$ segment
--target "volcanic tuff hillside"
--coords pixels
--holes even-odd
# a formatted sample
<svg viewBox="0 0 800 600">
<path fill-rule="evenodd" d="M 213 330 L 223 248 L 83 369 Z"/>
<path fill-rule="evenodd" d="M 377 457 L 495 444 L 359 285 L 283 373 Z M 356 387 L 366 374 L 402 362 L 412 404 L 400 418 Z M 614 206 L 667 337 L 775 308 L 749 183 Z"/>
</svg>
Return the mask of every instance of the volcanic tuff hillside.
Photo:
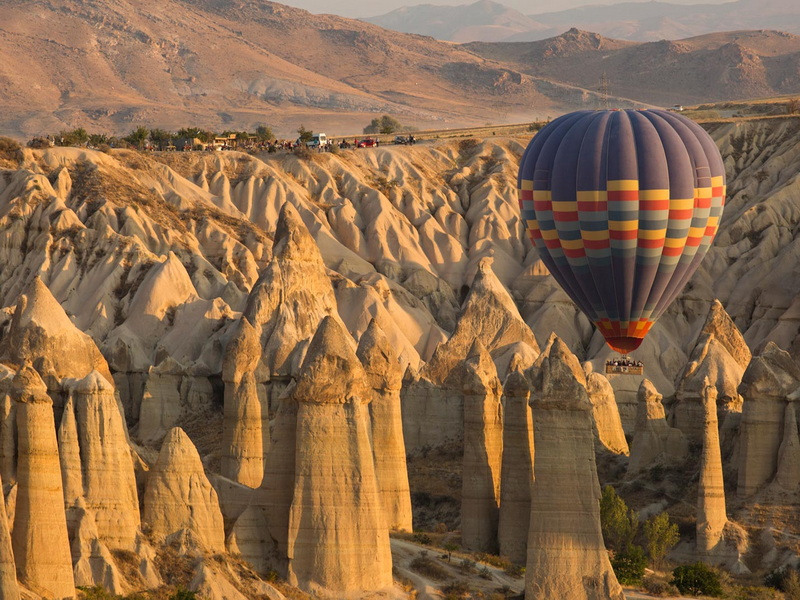
<svg viewBox="0 0 800 600">
<path fill-rule="evenodd" d="M 333 134 L 359 131 L 377 113 L 392 112 L 411 124 L 420 125 L 448 121 L 482 124 L 488 120 L 524 120 L 558 107 L 580 106 L 586 98 L 583 91 L 525 76 L 494 61 L 487 61 L 454 45 L 427 38 L 391 32 L 363 22 L 327 15 L 317 15 L 272 2 L 172 0 L 155 4 L 141 0 L 35 1 L 2 0 L 0 30 L 0 97 L 4 106 L 0 132 L 30 135 L 78 126 L 125 134 L 138 125 L 176 128 L 195 124 L 214 129 L 249 128 L 265 122 L 289 136 L 302 122 Z"/>
<path fill-rule="evenodd" d="M 692 104 L 728 99 L 764 97 L 800 92 L 800 36 L 774 31 L 741 31 L 712 34 L 682 40 L 641 43 L 610 39 L 594 33 L 573 29 L 559 36 L 535 42 L 519 43 L 471 43 L 464 47 L 490 59 L 505 61 L 531 76 L 554 77 L 577 86 L 597 86 L 601 72 L 608 76 L 610 93 L 664 106 L 675 103 Z"/>
<path fill-rule="evenodd" d="M 407 523 L 410 486 L 415 519 L 460 531 L 465 548 L 509 544 L 529 501 L 539 534 L 556 548 L 571 543 L 558 526 L 561 505 L 540 488 L 527 500 L 518 487 L 504 507 L 499 468 L 529 474 L 533 459 L 530 440 L 548 439 L 522 420 L 516 430 L 502 425 L 501 393 L 536 398 L 533 428 L 551 422 L 564 431 L 553 448 L 535 450 L 535 469 L 563 483 L 564 455 L 580 465 L 587 498 L 596 495 L 592 447 L 595 434 L 611 460 L 610 472 L 640 492 L 636 506 L 694 519 L 684 500 L 696 489 L 697 443 L 706 440 L 697 513 L 715 524 L 702 541 L 721 545 L 725 560 L 739 561 L 739 550 L 723 546 L 736 521 L 761 529 L 765 510 L 792 536 L 800 532 L 780 507 L 800 505 L 796 419 L 792 392 L 800 386 L 798 281 L 800 119 L 789 117 L 707 125 L 722 151 L 729 177 L 728 202 L 716 242 L 696 274 L 635 355 L 646 363 L 646 378 L 597 374 L 610 351 L 549 275 L 524 233 L 516 200 L 515 175 L 526 139 L 464 140 L 435 145 L 314 154 L 307 161 L 291 154 L 97 152 L 72 148 L 26 150 L 0 158 L 0 463 L 19 581 L 28 588 L 58 583 L 46 597 L 67 595 L 72 576 L 78 585 L 101 583 L 117 592 L 182 583 L 210 598 L 282 597 L 236 557 L 263 574 L 273 569 L 303 590 L 376 590 L 389 585 L 392 568 L 385 511 Z M 595 508 L 589 501 L 578 519 L 587 559 L 573 575 L 610 577 Z M 757 544 L 777 550 L 747 557 L 749 568 L 766 571 L 784 563 L 789 540 L 764 529 Z M 439 447 L 464 461 L 443 473 L 437 454 L 435 484 L 425 481 L 427 451 Z M 56 534 L 47 554 L 35 533 L 44 522 Z M 446 491 L 437 511 L 424 503 L 431 484 Z M 719 497 L 723 471 L 728 492 L 727 515 L 708 499 Z M 526 585 L 549 585 L 552 569 L 542 566 Z M 0 518 L 1 564 L 10 564 L 6 530 Z M 549 565 L 553 554 L 528 551 L 528 564 Z M 669 469 L 638 485 L 654 460 Z M 401 430 L 412 464 L 405 484 Z M 719 438 L 708 409 L 717 397 Z M 372 460 L 374 439 L 383 439 L 380 460 Z M 45 554 L 59 577 L 48 579 Z M 621 429 L 635 434 L 629 450 Z M 616 580 L 605 583 L 617 596 Z"/>
</svg>

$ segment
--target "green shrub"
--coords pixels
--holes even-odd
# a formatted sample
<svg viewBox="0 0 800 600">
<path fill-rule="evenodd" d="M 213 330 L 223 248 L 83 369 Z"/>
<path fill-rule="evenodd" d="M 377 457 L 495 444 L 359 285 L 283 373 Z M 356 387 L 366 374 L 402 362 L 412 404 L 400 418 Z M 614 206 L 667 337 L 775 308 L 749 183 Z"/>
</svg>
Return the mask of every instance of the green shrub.
<svg viewBox="0 0 800 600">
<path fill-rule="evenodd" d="M 462 580 L 457 581 L 452 581 L 441 589 L 441 590 L 444 595 L 444 600 L 459 600 L 470 597 L 472 590 L 468 582 Z"/>
<path fill-rule="evenodd" d="M 670 583 L 676 587 L 683 594 L 688 594 L 696 596 L 701 595 L 716 597 L 722 597 L 723 591 L 718 573 L 702 562 L 698 562 L 690 565 L 682 565 L 673 570 L 673 579 Z"/>
<path fill-rule="evenodd" d="M 179 588 L 175 593 L 170 596 L 169 600 L 199 600 L 195 592 L 189 591 L 184 588 Z"/>
<path fill-rule="evenodd" d="M 434 560 L 427 556 L 420 556 L 413 559 L 409 566 L 414 571 L 422 575 L 438 581 L 446 580 L 450 576 L 447 569 Z"/>
<path fill-rule="evenodd" d="M 0 158 L 5 158 L 9 160 L 16 160 L 17 154 L 21 147 L 18 142 L 10 138 L 0 136 Z"/>
<path fill-rule="evenodd" d="M 643 578 L 642 585 L 645 590 L 650 594 L 659 597 L 676 596 L 680 593 L 675 587 L 664 580 L 653 575 L 650 575 Z"/>
<path fill-rule="evenodd" d="M 625 552 L 617 553 L 612 560 L 611 564 L 619 582 L 624 585 L 632 585 L 636 586 L 641 585 L 647 564 L 647 559 L 644 550 L 639 546 L 633 545 L 629 545 Z"/>
<path fill-rule="evenodd" d="M 430 536 L 422 532 L 417 532 L 413 534 L 413 541 L 420 544 L 426 545 L 430 545 L 432 542 Z"/>
</svg>

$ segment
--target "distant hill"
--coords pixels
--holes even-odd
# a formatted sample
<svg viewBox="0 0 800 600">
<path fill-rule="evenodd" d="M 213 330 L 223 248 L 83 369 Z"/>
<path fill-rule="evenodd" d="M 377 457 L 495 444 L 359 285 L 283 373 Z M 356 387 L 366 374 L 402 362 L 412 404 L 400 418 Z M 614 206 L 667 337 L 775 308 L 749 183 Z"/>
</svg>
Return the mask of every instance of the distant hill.
<svg viewBox="0 0 800 600">
<path fill-rule="evenodd" d="M 754 98 L 783 94 L 800 93 L 800 36 L 776 31 L 741 31 L 710 34 L 681 40 L 640 43 L 610 39 L 594 33 L 572 29 L 562 35 L 545 40 L 525 43 L 472 43 L 464 47 L 489 59 L 503 61 L 532 76 L 554 78 L 581 87 L 596 87 L 602 74 L 607 76 L 610 93 L 664 106 L 677 103 L 689 104 L 728 99 Z"/>
<path fill-rule="evenodd" d="M 657 1 L 608 4 L 592 4 L 560 11 L 522 15 L 502 4 L 488 0 L 457 6 L 442 6 L 422 5 L 405 7 L 367 20 L 387 28 L 405 32 L 429 35 L 438 39 L 460 42 L 475 41 L 495 42 L 504 41 L 535 41 L 555 36 L 572 27 L 598 33 L 607 37 L 637 41 L 673 40 L 715 32 L 748 29 L 772 29 L 800 34 L 800 3 L 795 0 L 741 0 L 719 4 L 704 4 L 688 5 Z"/>
<path fill-rule="evenodd" d="M 378 113 L 389 113 L 414 126 L 468 125 L 528 119 L 584 105 L 588 92 L 548 81 L 542 82 L 454 45 L 429 38 L 386 30 L 371 24 L 330 15 L 317 15 L 264 0 L 0 0 L 0 133 L 30 135 L 78 126 L 122 134 L 140 125 L 174 128 L 190 124 L 217 130 L 250 128 L 265 122 L 289 136 L 301 123 L 332 134 L 359 131 Z"/>
<path fill-rule="evenodd" d="M 396 31 L 426 35 L 439 39 L 457 42 L 484 41 L 503 41 L 516 36 L 526 36 L 533 32 L 550 32 L 550 26 L 541 24 L 517 11 L 492 0 L 479 0 L 472 4 L 453 6 L 426 4 L 403 7 L 382 15 L 363 20 Z"/>
</svg>

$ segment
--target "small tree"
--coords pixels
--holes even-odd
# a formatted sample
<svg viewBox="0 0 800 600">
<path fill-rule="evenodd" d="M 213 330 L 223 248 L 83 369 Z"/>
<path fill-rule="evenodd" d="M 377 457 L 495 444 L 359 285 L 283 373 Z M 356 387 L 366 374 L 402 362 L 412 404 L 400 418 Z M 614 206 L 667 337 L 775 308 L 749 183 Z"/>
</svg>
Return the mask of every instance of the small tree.
<svg viewBox="0 0 800 600">
<path fill-rule="evenodd" d="M 786 109 L 788 114 L 793 114 L 797 113 L 799 108 L 800 108 L 800 104 L 796 98 L 792 98 L 787 101 L 786 105 Z"/>
<path fill-rule="evenodd" d="M 297 130 L 298 135 L 301 142 L 305 143 L 311 140 L 313 136 L 313 130 L 307 130 L 302 124 Z"/>
<path fill-rule="evenodd" d="M 150 129 L 149 137 L 152 142 L 160 147 L 169 144 L 175 134 L 162 129 L 156 128 L 151 130 Z"/>
<path fill-rule="evenodd" d="M 369 125 L 364 128 L 364 134 L 374 134 L 378 133 L 389 134 L 402 130 L 403 126 L 398 120 L 388 115 L 384 115 L 381 117 L 372 119 Z"/>
<path fill-rule="evenodd" d="M 673 579 L 670 583 L 678 588 L 681 593 L 696 596 L 702 595 L 714 597 L 721 597 L 723 593 L 719 575 L 707 565 L 700 562 L 694 564 L 677 567 L 673 572 Z"/>
<path fill-rule="evenodd" d="M 265 125 L 260 125 L 256 127 L 255 133 L 259 141 L 268 141 L 274 139 L 273 132 L 269 126 Z"/>
<path fill-rule="evenodd" d="M 126 141 L 140 149 L 144 146 L 145 141 L 148 139 L 150 132 L 146 127 L 140 126 L 134 130 L 126 137 Z"/>
<path fill-rule="evenodd" d="M 640 546 L 631 544 L 622 552 L 616 553 L 611 562 L 612 567 L 619 582 L 624 585 L 641 585 L 645 572 L 647 561 L 644 550 Z"/>
<path fill-rule="evenodd" d="M 786 600 L 800 600 L 800 576 L 796 570 L 790 569 L 784 578 L 783 583 L 783 590 L 786 596 Z"/>
<path fill-rule="evenodd" d="M 458 550 L 459 546 L 453 542 L 449 542 L 443 545 L 443 549 L 446 550 L 448 563 L 452 562 L 451 561 L 452 553 L 457 550 Z"/>
<path fill-rule="evenodd" d="M 617 552 L 622 552 L 632 544 L 638 529 L 638 520 L 636 512 L 628 508 L 625 502 L 609 484 L 603 490 L 600 502 L 600 515 L 602 531 L 605 543 L 608 548 Z"/>
<path fill-rule="evenodd" d="M 668 513 L 661 513 L 648 519 L 644 525 L 644 531 L 647 542 L 647 552 L 654 566 L 659 567 L 661 566 L 666 555 L 680 540 L 678 525 L 670 522 Z"/>
<path fill-rule="evenodd" d="M 92 146 L 96 148 L 104 144 L 108 144 L 108 135 L 100 133 L 102 134 L 90 134 L 88 138 L 88 143 Z"/>
</svg>

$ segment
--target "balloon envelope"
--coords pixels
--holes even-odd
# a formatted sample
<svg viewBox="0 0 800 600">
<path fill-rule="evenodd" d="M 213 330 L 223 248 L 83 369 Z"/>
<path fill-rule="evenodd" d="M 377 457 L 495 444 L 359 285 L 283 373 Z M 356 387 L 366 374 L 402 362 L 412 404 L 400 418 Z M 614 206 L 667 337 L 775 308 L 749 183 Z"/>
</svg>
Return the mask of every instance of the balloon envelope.
<svg viewBox="0 0 800 600">
<path fill-rule="evenodd" d="M 518 175 L 519 203 L 531 238 L 556 281 L 598 328 L 611 348 L 624 354 L 637 348 L 656 320 L 683 289 L 713 242 L 724 205 L 725 177 L 721 155 L 710 136 L 698 124 L 678 114 L 660 110 L 576 111 L 553 120 L 536 134 L 523 154 Z"/>
</svg>

